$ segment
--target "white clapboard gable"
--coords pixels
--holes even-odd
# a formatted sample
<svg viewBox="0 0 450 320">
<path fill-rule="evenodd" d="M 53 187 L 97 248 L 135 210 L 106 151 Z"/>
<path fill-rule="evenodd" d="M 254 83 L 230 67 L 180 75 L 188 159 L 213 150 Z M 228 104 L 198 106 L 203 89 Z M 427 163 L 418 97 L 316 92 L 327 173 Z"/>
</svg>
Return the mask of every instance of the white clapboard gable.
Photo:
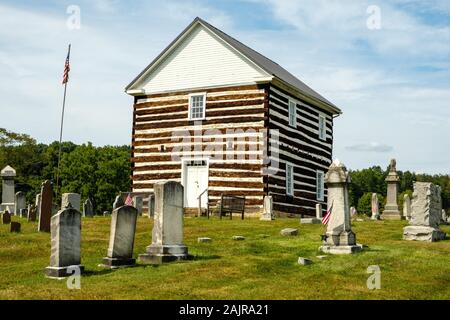
<svg viewBox="0 0 450 320">
<path fill-rule="evenodd" d="M 159 63 L 139 80 L 131 89 L 136 90 L 143 90 L 147 94 L 207 87 L 214 87 L 231 85 L 255 83 L 270 76 L 255 64 L 227 44 L 206 28 L 201 24 L 197 24 Z"/>
</svg>

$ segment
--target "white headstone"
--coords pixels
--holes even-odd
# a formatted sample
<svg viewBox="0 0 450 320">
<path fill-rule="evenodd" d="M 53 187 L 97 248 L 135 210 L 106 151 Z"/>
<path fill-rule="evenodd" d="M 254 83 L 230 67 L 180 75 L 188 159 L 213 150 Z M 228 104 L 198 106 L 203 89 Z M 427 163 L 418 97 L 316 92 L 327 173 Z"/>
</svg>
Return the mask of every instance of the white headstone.
<svg viewBox="0 0 450 320">
<path fill-rule="evenodd" d="M 270 221 L 274 220 L 273 207 L 273 197 L 271 196 L 266 196 L 264 197 L 263 208 L 263 213 L 260 218 L 260 220 L 265 221 Z"/>
<path fill-rule="evenodd" d="M 372 213 L 371 218 L 373 220 L 380 220 L 379 203 L 379 201 L 377 193 L 372 193 L 371 205 L 371 209 Z"/>
<path fill-rule="evenodd" d="M 91 219 L 94 215 L 93 204 L 89 197 L 84 203 L 83 206 L 83 216 L 86 217 L 91 217 Z"/>
<path fill-rule="evenodd" d="M 2 169 L 0 173 L 2 180 L 2 201 L 0 207 L 0 211 L 5 211 L 8 206 L 10 213 L 14 213 L 15 199 L 15 186 L 14 179 L 16 175 L 16 171 L 9 165 Z"/>
<path fill-rule="evenodd" d="M 403 216 L 407 221 L 411 220 L 412 209 L 411 206 L 411 200 L 409 195 L 407 194 L 404 195 L 403 204 Z"/>
</svg>

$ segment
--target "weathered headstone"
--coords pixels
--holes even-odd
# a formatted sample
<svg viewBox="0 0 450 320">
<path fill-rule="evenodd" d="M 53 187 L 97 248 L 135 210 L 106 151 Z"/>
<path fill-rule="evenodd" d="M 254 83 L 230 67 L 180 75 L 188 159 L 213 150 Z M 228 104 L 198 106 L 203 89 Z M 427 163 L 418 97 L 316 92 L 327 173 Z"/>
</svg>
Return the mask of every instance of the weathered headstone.
<svg viewBox="0 0 450 320">
<path fill-rule="evenodd" d="M 312 264 L 312 260 L 302 257 L 299 257 L 298 260 L 298 264 L 301 265 L 305 266 L 308 265 Z"/>
<path fill-rule="evenodd" d="M 36 218 L 39 219 L 40 214 L 39 209 L 40 211 L 41 201 L 41 193 L 40 193 L 36 195 L 35 203 L 36 211 Z"/>
<path fill-rule="evenodd" d="M 73 208 L 69 204 L 69 207 L 64 208 L 51 218 L 51 251 L 50 264 L 45 270 L 46 277 L 57 278 L 66 277 L 72 275 L 73 268 L 77 268 L 81 272 L 85 269 L 81 264 L 81 213 Z"/>
<path fill-rule="evenodd" d="M 441 224 L 447 225 L 449 223 L 448 218 L 448 216 L 445 209 L 442 209 L 441 222 Z"/>
<path fill-rule="evenodd" d="M 93 205 L 91 200 L 89 199 L 91 198 L 87 198 L 83 205 L 83 215 L 84 217 L 88 217 L 92 218 L 94 215 Z"/>
<path fill-rule="evenodd" d="M 16 216 L 20 216 L 20 214 L 21 210 L 26 208 L 26 198 L 24 193 L 20 191 L 15 194 L 15 212 L 14 212 Z"/>
<path fill-rule="evenodd" d="M 298 229 L 292 228 L 286 228 L 282 230 L 281 230 L 280 234 L 283 236 L 297 236 L 298 234 Z"/>
<path fill-rule="evenodd" d="M 396 160 L 392 159 L 390 163 L 390 170 L 386 179 L 385 180 L 387 184 L 387 193 L 386 204 L 382 216 L 383 219 L 388 220 L 402 220 L 402 216 L 399 210 L 398 205 L 398 185 L 400 180 L 397 174 L 396 167 Z"/>
<path fill-rule="evenodd" d="M 326 234 L 324 238 L 324 244 L 319 248 L 322 252 L 334 254 L 350 254 L 362 250 L 362 245 L 356 244 L 356 234 L 351 230 L 350 213 L 348 199 L 348 186 L 351 180 L 346 168 L 339 160 L 335 160 L 331 165 L 325 177 L 328 188 L 328 209 L 331 213 L 328 221 Z"/>
<path fill-rule="evenodd" d="M 435 186 L 434 184 L 425 182 L 414 182 L 414 191 L 412 201 L 412 216 L 410 221 L 410 225 L 404 228 L 403 239 L 408 240 L 427 241 L 432 242 L 445 239 L 446 234 L 439 229 L 439 226 L 442 214 L 439 203 L 441 199 L 440 189 Z"/>
<path fill-rule="evenodd" d="M 371 217 L 372 220 L 380 220 L 379 203 L 379 201 L 377 193 L 372 193 L 371 206 L 371 210 L 372 214 Z"/>
<path fill-rule="evenodd" d="M 273 208 L 273 197 L 271 196 L 265 196 L 263 202 L 263 212 L 260 218 L 260 220 L 265 221 L 271 221 L 275 219 L 274 217 Z"/>
<path fill-rule="evenodd" d="M 28 209 L 21 209 L 20 213 L 20 217 L 23 218 L 28 218 Z"/>
<path fill-rule="evenodd" d="M 50 225 L 52 216 L 53 194 L 52 186 L 51 182 L 48 180 L 42 184 L 41 191 L 41 196 L 39 212 L 39 220 L 38 231 L 43 232 L 50 232 Z"/>
<path fill-rule="evenodd" d="M 21 231 L 21 224 L 18 222 L 11 222 L 10 228 L 10 232 L 13 233 L 13 232 L 18 233 L 22 232 Z"/>
<path fill-rule="evenodd" d="M 246 239 L 244 236 L 237 235 L 235 236 L 234 237 L 233 235 L 232 240 L 237 241 L 242 241 Z"/>
<path fill-rule="evenodd" d="M 138 214 L 137 209 L 131 206 L 123 206 L 113 210 L 111 224 L 109 247 L 108 246 L 107 256 L 103 260 L 103 266 L 111 268 L 134 266 L 136 259 L 133 259 L 133 251 L 135 235 L 137 216 Z"/>
<path fill-rule="evenodd" d="M 357 217 L 358 213 L 355 207 L 351 207 L 350 210 L 350 214 L 352 219 L 355 219 Z"/>
<path fill-rule="evenodd" d="M 59 206 L 57 204 L 53 203 L 52 206 L 52 216 L 56 215 L 60 210 Z"/>
<path fill-rule="evenodd" d="M 121 207 L 125 205 L 124 201 L 121 195 L 117 195 L 113 204 L 113 210 L 118 209 L 120 207 Z"/>
<path fill-rule="evenodd" d="M 404 219 L 409 220 L 407 221 L 411 220 L 412 209 L 411 206 L 411 200 L 409 195 L 407 194 L 404 195 L 403 204 L 403 215 Z"/>
<path fill-rule="evenodd" d="M 11 222 L 11 215 L 8 211 L 7 209 L 2 215 L 2 224 L 10 224 Z"/>
<path fill-rule="evenodd" d="M 301 218 L 300 223 L 303 224 L 321 224 L 322 218 L 322 205 L 319 203 L 317 203 L 316 206 L 316 217 L 312 218 Z"/>
<path fill-rule="evenodd" d="M 103 214 L 103 216 L 108 216 L 112 214 L 108 211 L 104 211 Z"/>
<path fill-rule="evenodd" d="M 62 195 L 62 199 L 61 206 L 63 208 L 67 207 L 68 203 L 70 203 L 72 207 L 78 211 L 80 211 L 81 201 L 81 195 L 77 193 L 65 193 Z"/>
<path fill-rule="evenodd" d="M 149 218 L 153 218 L 154 217 L 155 205 L 155 198 L 154 194 L 150 194 L 149 196 L 148 203 L 148 214 Z"/>
<path fill-rule="evenodd" d="M 155 208 L 154 225 L 152 233 L 152 244 L 148 246 L 145 254 L 139 255 L 139 260 L 144 263 L 159 264 L 172 261 L 189 259 L 188 249 L 183 243 L 183 215 L 184 187 L 178 182 L 173 181 L 154 183 L 155 201 Z"/>
<path fill-rule="evenodd" d="M 140 216 L 142 216 L 143 204 L 143 197 L 141 196 L 134 196 L 133 199 L 133 203 L 135 208 L 137 209 L 139 217 Z"/>
<path fill-rule="evenodd" d="M 207 237 L 199 237 L 198 239 L 198 243 L 208 243 L 212 242 L 212 239 Z"/>
<path fill-rule="evenodd" d="M 37 219 L 36 207 L 33 205 L 32 204 L 29 208 L 28 217 L 28 222 L 35 222 Z"/>
<path fill-rule="evenodd" d="M 5 211 L 8 206 L 8 210 L 10 213 L 14 213 L 15 199 L 15 188 L 14 179 L 16 175 L 16 171 L 12 167 L 8 165 L 0 171 L 0 173 L 2 180 L 2 201 L 0 205 L 0 211 Z"/>
</svg>

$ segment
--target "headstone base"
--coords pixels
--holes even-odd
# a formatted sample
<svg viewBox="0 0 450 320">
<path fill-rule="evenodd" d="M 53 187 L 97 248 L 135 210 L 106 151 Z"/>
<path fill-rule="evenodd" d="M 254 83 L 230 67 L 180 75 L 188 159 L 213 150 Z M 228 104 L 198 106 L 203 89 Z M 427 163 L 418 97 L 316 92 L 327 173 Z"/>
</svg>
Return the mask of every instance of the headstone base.
<svg viewBox="0 0 450 320">
<path fill-rule="evenodd" d="M 260 218 L 260 221 L 272 221 L 276 219 L 274 217 L 269 215 L 270 216 L 264 215 L 263 214 Z"/>
<path fill-rule="evenodd" d="M 300 218 L 300 223 L 303 224 L 320 224 L 323 222 L 319 219 L 315 218 L 302 218 L 301 220 Z"/>
<path fill-rule="evenodd" d="M 395 210 L 385 210 L 382 215 L 382 219 L 385 220 L 403 220 L 404 218 L 400 212 L 401 211 Z"/>
<path fill-rule="evenodd" d="M 138 261 L 144 264 L 159 264 L 171 262 L 179 260 L 189 260 L 194 257 L 188 254 L 188 248 L 183 245 L 151 245 L 147 247 L 147 253 L 139 255 Z"/>
<path fill-rule="evenodd" d="M 433 242 L 443 240 L 446 238 L 446 233 L 440 230 L 431 227 L 421 226 L 408 226 L 404 228 L 403 237 L 404 240 L 417 241 L 424 241 Z"/>
<path fill-rule="evenodd" d="M 84 266 L 82 265 L 72 265 L 74 266 L 60 267 L 49 267 L 45 268 L 45 274 L 47 278 L 54 278 L 59 279 L 68 277 L 74 275 L 73 270 L 75 268 L 79 268 L 79 269 L 82 274 L 84 271 Z M 71 270 L 71 272 L 68 272 L 69 267 Z"/>
<path fill-rule="evenodd" d="M 130 258 L 131 259 L 126 259 L 114 258 L 104 257 L 103 260 L 103 264 L 100 266 L 113 269 L 114 268 L 122 268 L 135 266 L 136 262 L 136 259 Z"/>
<path fill-rule="evenodd" d="M 381 217 L 378 215 L 374 215 L 376 216 L 372 216 L 371 219 L 372 220 L 377 221 L 381 220 Z"/>
<path fill-rule="evenodd" d="M 359 244 L 355 244 L 357 245 L 344 245 L 340 246 L 324 245 L 319 248 L 320 251 L 324 253 L 340 255 L 338 254 L 351 254 L 359 252 L 363 250 L 363 246 Z"/>
</svg>

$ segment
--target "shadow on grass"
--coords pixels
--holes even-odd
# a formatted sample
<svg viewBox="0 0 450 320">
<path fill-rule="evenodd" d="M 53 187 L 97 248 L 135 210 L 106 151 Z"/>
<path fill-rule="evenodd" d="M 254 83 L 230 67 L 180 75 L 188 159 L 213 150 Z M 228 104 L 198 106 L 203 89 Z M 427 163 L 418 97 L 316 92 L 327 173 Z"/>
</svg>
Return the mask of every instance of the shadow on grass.
<svg viewBox="0 0 450 320">
<path fill-rule="evenodd" d="M 210 260 L 214 260 L 219 259 L 222 257 L 218 255 L 194 255 L 191 261 L 195 261 Z"/>
</svg>

